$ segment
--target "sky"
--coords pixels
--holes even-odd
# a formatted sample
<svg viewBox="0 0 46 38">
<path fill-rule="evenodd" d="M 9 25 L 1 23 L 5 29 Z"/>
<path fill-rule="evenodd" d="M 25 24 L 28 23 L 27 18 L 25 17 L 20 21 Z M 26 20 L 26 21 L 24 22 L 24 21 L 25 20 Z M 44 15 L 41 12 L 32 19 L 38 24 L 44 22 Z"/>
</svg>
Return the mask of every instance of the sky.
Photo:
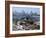
<svg viewBox="0 0 46 38">
<path fill-rule="evenodd" d="M 23 9 L 25 12 L 25 13 L 29 13 L 29 15 L 31 11 L 34 13 L 40 14 L 40 8 L 36 8 L 24 7 L 13 7 L 12 9 L 14 10 L 12 10 L 15 14 L 15 10 L 16 11 L 20 13 L 22 13 Z"/>
</svg>

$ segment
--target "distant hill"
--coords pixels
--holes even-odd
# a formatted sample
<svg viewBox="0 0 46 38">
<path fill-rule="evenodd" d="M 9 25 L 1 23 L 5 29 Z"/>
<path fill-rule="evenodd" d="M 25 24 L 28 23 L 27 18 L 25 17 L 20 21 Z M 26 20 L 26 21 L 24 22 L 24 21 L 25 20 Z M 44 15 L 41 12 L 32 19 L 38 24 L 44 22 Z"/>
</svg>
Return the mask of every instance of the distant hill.
<svg viewBox="0 0 46 38">
<path fill-rule="evenodd" d="M 13 19 L 19 19 L 19 20 L 27 18 L 25 19 L 32 19 L 38 21 L 36 20 L 40 20 L 40 14 L 34 13 L 31 12 L 30 14 L 23 12 L 25 11 L 20 12 L 16 12 L 16 10 L 14 14 L 13 12 Z"/>
</svg>

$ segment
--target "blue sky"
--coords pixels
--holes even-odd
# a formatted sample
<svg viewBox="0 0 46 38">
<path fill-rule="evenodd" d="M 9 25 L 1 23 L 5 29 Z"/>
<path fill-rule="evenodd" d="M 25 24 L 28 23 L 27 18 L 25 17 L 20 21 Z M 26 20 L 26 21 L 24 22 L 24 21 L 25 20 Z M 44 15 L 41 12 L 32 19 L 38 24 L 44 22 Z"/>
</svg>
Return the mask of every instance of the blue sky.
<svg viewBox="0 0 46 38">
<path fill-rule="evenodd" d="M 12 8 L 13 10 L 11 11 L 15 12 L 16 11 L 20 13 L 22 13 L 22 10 L 26 11 L 24 12 L 26 13 L 30 13 L 32 11 L 33 13 L 37 13 L 40 14 L 40 8 L 36 8 L 24 7 L 14 7 Z"/>
</svg>

